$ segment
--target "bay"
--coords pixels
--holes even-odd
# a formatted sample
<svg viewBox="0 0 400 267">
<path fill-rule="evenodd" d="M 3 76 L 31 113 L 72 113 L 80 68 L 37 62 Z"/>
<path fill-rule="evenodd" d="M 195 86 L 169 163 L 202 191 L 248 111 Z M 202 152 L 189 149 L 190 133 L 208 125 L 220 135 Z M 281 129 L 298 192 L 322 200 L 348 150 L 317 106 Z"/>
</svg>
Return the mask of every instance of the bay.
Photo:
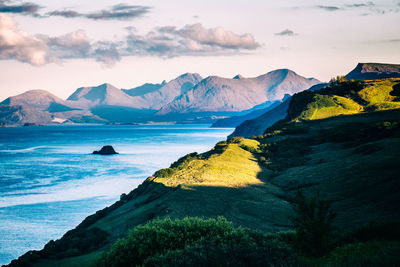
<svg viewBox="0 0 400 267">
<path fill-rule="evenodd" d="M 122 193 L 127 193 L 134 189 L 147 177 L 159 169 L 167 167 L 180 157 L 192 152 L 204 152 L 213 147 L 216 142 L 223 140 L 234 130 L 230 128 L 209 128 L 209 125 L 61 125 L 57 126 L 0 128 L 0 264 L 5 264 L 29 250 L 40 249 L 51 239 L 58 239 L 68 230 L 73 228 L 89 215 L 115 202 Z M 119 154 L 110 156 L 92 155 L 92 151 L 100 149 L 104 145 L 112 145 Z"/>
</svg>

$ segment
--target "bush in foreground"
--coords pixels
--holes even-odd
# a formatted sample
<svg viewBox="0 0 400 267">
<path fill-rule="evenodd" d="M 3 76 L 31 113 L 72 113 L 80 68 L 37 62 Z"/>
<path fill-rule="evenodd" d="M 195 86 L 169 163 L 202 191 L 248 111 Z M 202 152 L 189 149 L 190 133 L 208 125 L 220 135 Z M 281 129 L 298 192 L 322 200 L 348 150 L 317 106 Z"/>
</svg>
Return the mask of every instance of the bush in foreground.
<svg viewBox="0 0 400 267">
<path fill-rule="evenodd" d="M 296 238 L 295 243 L 296 247 L 299 252 L 308 256 L 319 257 L 326 255 L 329 252 L 335 248 L 335 236 L 334 232 L 333 221 L 336 215 L 331 209 L 331 203 L 329 200 L 325 199 L 318 194 L 310 199 L 306 199 L 302 191 L 298 191 L 296 197 L 296 202 L 293 206 L 295 214 L 291 219 L 293 226 L 296 231 Z"/>
<path fill-rule="evenodd" d="M 294 262 L 294 254 L 288 245 L 281 241 L 275 236 L 252 232 L 246 229 L 233 227 L 232 223 L 221 217 L 214 219 L 202 219 L 193 217 L 180 220 L 160 219 L 154 220 L 142 226 L 137 226 L 129 233 L 127 237 L 119 240 L 97 261 L 97 266 L 197 266 L 292 266 Z"/>
</svg>

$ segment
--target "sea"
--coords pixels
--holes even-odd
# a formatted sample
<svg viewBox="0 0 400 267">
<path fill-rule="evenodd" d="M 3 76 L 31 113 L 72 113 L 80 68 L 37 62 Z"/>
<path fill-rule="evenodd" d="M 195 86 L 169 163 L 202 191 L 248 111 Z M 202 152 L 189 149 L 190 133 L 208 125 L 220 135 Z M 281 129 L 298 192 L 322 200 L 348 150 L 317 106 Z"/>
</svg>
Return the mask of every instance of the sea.
<svg viewBox="0 0 400 267">
<path fill-rule="evenodd" d="M 50 240 L 59 239 L 67 231 L 74 228 L 85 218 L 96 211 L 112 204 L 117 201 L 122 193 L 128 193 L 135 188 L 146 178 L 159 169 L 168 167 L 171 163 L 190 152 L 204 152 L 212 148 L 217 142 L 225 139 L 234 130 L 230 128 L 210 128 L 210 125 L 57 125 L 50 126 L 8 127 L 0 128 L 0 265 L 7 263 L 30 250 L 39 250 Z M 92 155 L 93 150 L 98 150 L 105 145 L 112 145 L 119 155 Z"/>
</svg>

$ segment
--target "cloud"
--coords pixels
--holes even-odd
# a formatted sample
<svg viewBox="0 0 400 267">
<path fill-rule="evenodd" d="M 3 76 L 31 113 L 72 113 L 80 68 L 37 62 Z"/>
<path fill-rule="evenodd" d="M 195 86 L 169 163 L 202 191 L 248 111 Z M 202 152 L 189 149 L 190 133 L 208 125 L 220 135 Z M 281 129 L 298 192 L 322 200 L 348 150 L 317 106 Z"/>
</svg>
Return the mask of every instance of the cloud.
<svg viewBox="0 0 400 267">
<path fill-rule="evenodd" d="M 317 5 L 316 7 L 320 9 L 322 9 L 328 11 L 337 11 L 342 9 L 336 6 L 331 6 Z"/>
<path fill-rule="evenodd" d="M 359 3 L 351 4 L 347 4 L 344 6 L 351 8 L 356 8 L 371 7 L 376 5 L 372 2 L 367 2 L 365 3 Z"/>
<path fill-rule="evenodd" d="M 41 7 L 38 5 L 34 3 L 23 3 L 12 5 L 7 5 L 6 3 L 10 1 L 4 0 L 0 0 L 0 13 L 11 13 L 20 14 L 31 15 L 35 16 L 38 15 L 38 11 Z"/>
<path fill-rule="evenodd" d="M 60 62 L 65 59 L 93 59 L 106 65 L 111 66 L 126 56 L 156 56 L 167 58 L 191 55 L 225 55 L 242 53 L 254 50 L 260 47 L 252 35 L 248 33 L 240 35 L 220 27 L 208 29 L 199 24 L 187 25 L 179 29 L 175 27 L 158 27 L 144 35 L 138 35 L 133 27 L 127 27 L 128 34 L 117 41 L 90 41 L 84 30 L 79 30 L 60 36 L 50 36 L 42 34 L 31 35 L 18 29 L 18 26 L 12 17 L 6 14 L 0 14 L 0 59 L 9 59 L 36 65 L 42 65 L 54 62 Z"/>
<path fill-rule="evenodd" d="M 144 6 L 132 5 L 120 4 L 112 6 L 110 10 L 102 10 L 94 12 L 88 13 L 80 13 L 76 11 L 72 10 L 58 10 L 52 11 L 47 13 L 46 16 L 59 16 L 67 18 L 73 18 L 80 17 L 95 20 L 127 20 L 135 18 L 142 16 L 150 11 L 150 7 Z"/>
<path fill-rule="evenodd" d="M 94 57 L 92 50 L 93 44 L 91 44 L 84 30 L 78 30 L 68 34 L 56 37 L 51 37 L 43 34 L 31 35 L 18 29 L 18 26 L 14 19 L 10 16 L 5 14 L 0 14 L 0 59 L 10 59 L 31 64 L 32 65 L 43 65 L 52 62 L 58 62 L 63 59 L 74 58 L 87 58 Z"/>
<path fill-rule="evenodd" d="M 195 23 L 197 24 L 185 25 L 182 29 L 177 29 L 174 27 L 164 27 L 158 29 L 159 33 L 165 33 L 170 35 L 174 37 L 179 37 L 183 39 L 182 41 L 189 41 L 197 46 L 207 46 L 215 48 L 232 49 L 244 49 L 253 50 L 261 46 L 257 43 L 252 35 L 248 33 L 240 35 L 234 33 L 221 27 L 210 29 L 205 28 L 201 23 Z"/>
<path fill-rule="evenodd" d="M 400 2 L 388 4 L 388 3 L 384 4 L 377 2 L 377 3 L 370 1 L 365 2 L 361 2 L 350 4 L 332 5 L 325 5 L 303 6 L 296 6 L 288 7 L 292 10 L 297 10 L 297 11 L 305 9 L 317 9 L 326 11 L 330 12 L 341 11 L 351 11 L 349 10 L 358 11 L 362 11 L 358 15 L 365 16 L 374 14 L 383 15 L 391 13 L 396 13 L 400 12 Z"/>
<path fill-rule="evenodd" d="M 56 11 L 49 12 L 45 15 L 50 16 L 58 16 L 67 18 L 71 18 L 82 17 L 82 13 L 81 15 L 79 12 L 71 10 L 54 10 Z"/>
<path fill-rule="evenodd" d="M 123 42 L 113 42 L 102 41 L 95 43 L 93 46 L 93 57 L 94 57 L 96 61 L 100 62 L 108 66 L 112 66 L 117 62 L 121 60 L 121 53 L 123 53 L 123 51 L 119 48 L 123 46 Z"/>
<path fill-rule="evenodd" d="M 293 31 L 289 29 L 286 29 L 280 32 L 274 34 L 276 35 L 279 36 L 293 36 L 297 35 L 297 34 L 293 32 Z"/>
<path fill-rule="evenodd" d="M 243 53 L 243 51 L 248 51 L 257 49 L 260 45 L 255 40 L 251 34 L 244 34 L 240 35 L 232 32 L 221 27 L 210 29 L 206 28 L 200 24 L 190 24 L 179 29 L 171 26 L 157 28 L 143 36 L 136 34 L 134 30 L 131 30 L 127 38 L 128 52 L 133 54 L 142 55 L 153 55 L 168 58 L 189 55 L 222 55 Z"/>
<path fill-rule="evenodd" d="M 53 37 L 41 36 L 42 39 L 46 44 L 48 48 L 48 62 L 55 62 L 60 59 L 77 58 L 83 58 L 90 57 L 92 46 L 84 30 L 77 30 L 77 31 L 69 33 L 65 35 L 57 37 Z"/>
<path fill-rule="evenodd" d="M 0 13 L 12 13 L 16 14 L 29 15 L 37 17 L 44 18 L 54 16 L 58 16 L 66 18 L 75 18 L 80 17 L 95 20 L 127 20 L 140 17 L 144 15 L 150 11 L 150 7 L 137 5 L 117 4 L 110 7 L 110 9 L 105 9 L 93 12 L 85 13 L 81 13 L 77 11 L 68 9 L 50 11 L 43 15 L 38 13 L 38 11 L 43 8 L 35 3 L 25 2 L 17 4 L 6 4 L 12 1 L 6 0 L 0 0 Z"/>
<path fill-rule="evenodd" d="M 10 15 L 0 14 L 0 58 L 5 59 L 14 59 L 23 62 L 29 63 L 33 65 L 42 65 L 46 63 L 46 59 L 48 48 L 45 42 L 39 37 L 31 36 L 26 33 L 22 31 L 18 30 L 16 23 Z"/>
</svg>

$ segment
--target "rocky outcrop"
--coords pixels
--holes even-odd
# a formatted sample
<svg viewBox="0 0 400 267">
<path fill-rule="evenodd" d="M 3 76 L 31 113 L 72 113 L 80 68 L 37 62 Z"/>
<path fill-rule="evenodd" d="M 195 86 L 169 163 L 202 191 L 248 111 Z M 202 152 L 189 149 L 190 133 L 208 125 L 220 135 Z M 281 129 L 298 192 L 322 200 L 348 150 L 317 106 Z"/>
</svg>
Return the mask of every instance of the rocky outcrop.
<svg viewBox="0 0 400 267">
<path fill-rule="evenodd" d="M 361 80 L 370 80 L 390 78 L 396 78 L 400 77 L 400 64 L 393 64 L 371 63 L 359 63 L 356 68 L 346 75 L 346 79 Z"/>
<path fill-rule="evenodd" d="M 93 151 L 92 155 L 93 154 L 106 155 L 108 155 L 118 154 L 114 149 L 112 146 L 108 145 L 101 147 L 101 150 L 97 151 Z"/>
</svg>

